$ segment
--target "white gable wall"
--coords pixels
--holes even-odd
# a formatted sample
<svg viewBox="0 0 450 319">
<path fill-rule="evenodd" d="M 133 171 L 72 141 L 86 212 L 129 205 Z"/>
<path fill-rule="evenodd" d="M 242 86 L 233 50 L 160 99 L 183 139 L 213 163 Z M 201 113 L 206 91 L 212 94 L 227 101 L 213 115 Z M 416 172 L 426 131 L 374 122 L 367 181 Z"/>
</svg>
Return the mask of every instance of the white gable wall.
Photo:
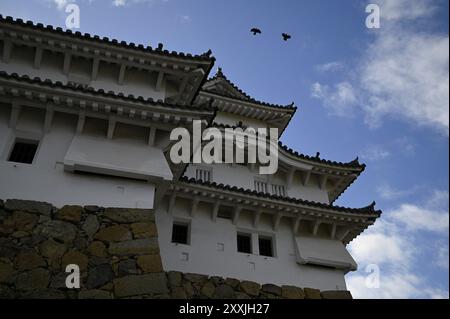
<svg viewBox="0 0 450 319">
<path fill-rule="evenodd" d="M 328 195 L 326 191 L 319 188 L 318 183 L 313 176 L 307 186 L 304 186 L 299 175 L 298 174 L 294 175 L 290 188 L 287 188 L 286 181 L 286 175 L 284 172 L 280 171 L 273 175 L 260 175 L 257 167 L 252 171 L 249 166 L 245 166 L 236 164 L 214 164 L 210 165 L 202 164 L 190 164 L 185 171 L 185 176 L 189 178 L 196 178 L 196 169 L 207 169 L 211 171 L 212 182 L 221 183 L 227 185 L 240 187 L 251 190 L 255 190 L 254 183 L 255 179 L 261 181 L 267 181 L 270 193 L 272 184 L 281 185 L 285 186 L 286 196 L 296 198 L 324 203 L 329 203 Z"/>
<path fill-rule="evenodd" d="M 151 97 L 155 100 L 166 98 L 166 89 L 164 80 L 160 91 L 155 91 L 156 75 L 146 71 L 131 70 L 132 72 L 126 70 L 123 84 L 118 83 L 120 65 L 108 63 L 101 60 L 97 79 L 91 81 L 92 61 L 84 58 L 73 56 L 71 60 L 70 70 L 68 75 L 63 73 L 63 66 L 64 56 L 62 52 L 51 52 L 45 49 L 44 51 L 40 68 L 34 68 L 34 63 L 35 49 L 30 47 L 20 46 L 14 46 L 11 55 L 10 61 L 7 63 L 0 59 L 0 69 L 10 74 L 15 73 L 22 75 L 27 75 L 31 78 L 38 77 L 43 80 L 50 79 L 54 82 L 59 81 L 66 85 L 68 81 L 72 81 L 90 86 L 96 89 L 102 89 L 106 91 L 113 91 L 116 93 L 132 94 L 137 97 L 140 96 L 147 98 Z"/>
<path fill-rule="evenodd" d="M 253 228 L 251 213 L 243 211 L 236 225 L 233 225 L 231 220 L 219 218 L 214 222 L 211 217 L 212 204 L 200 202 L 193 218 L 189 216 L 191 204 L 190 200 L 178 198 L 171 214 L 167 212 L 168 197 L 165 202 L 156 209 L 156 220 L 159 232 L 158 240 L 164 269 L 178 271 L 196 273 L 254 281 L 262 284 L 269 283 L 280 285 L 292 285 L 302 287 L 312 287 L 323 290 L 345 290 L 346 286 L 344 277 L 345 271 L 330 268 L 308 265 L 301 265 L 297 263 L 296 254 L 296 248 L 290 220 L 282 218 L 278 231 L 272 230 L 272 221 L 269 216 L 263 214 L 257 229 Z M 174 221 L 190 224 L 190 240 L 189 245 L 171 243 L 172 225 Z M 241 253 L 237 251 L 237 232 L 252 234 L 253 248 L 253 254 Z M 258 251 L 258 235 L 272 238 L 274 245 L 275 257 L 259 256 Z"/>
<path fill-rule="evenodd" d="M 0 199 L 15 198 L 50 202 L 57 206 L 69 204 L 87 205 L 91 204 L 112 207 L 131 207 L 152 208 L 155 188 L 154 184 L 149 182 L 106 176 L 66 172 L 63 163 L 64 157 L 75 135 L 77 117 L 56 112 L 49 133 L 43 135 L 44 111 L 34 108 L 24 107 L 15 129 L 8 127 L 10 115 L 10 105 L 1 103 L 0 108 Z M 39 146 L 33 164 L 16 163 L 7 161 L 16 137 L 39 140 Z"/>
</svg>

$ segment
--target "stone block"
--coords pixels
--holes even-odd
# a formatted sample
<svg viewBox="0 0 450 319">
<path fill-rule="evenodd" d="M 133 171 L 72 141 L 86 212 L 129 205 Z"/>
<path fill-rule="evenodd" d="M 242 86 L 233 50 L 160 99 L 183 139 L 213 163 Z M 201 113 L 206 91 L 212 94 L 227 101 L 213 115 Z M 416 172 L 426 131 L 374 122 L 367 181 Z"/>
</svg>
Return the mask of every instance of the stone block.
<svg viewBox="0 0 450 319">
<path fill-rule="evenodd" d="M 94 234 L 98 231 L 100 225 L 99 224 L 97 216 L 93 215 L 88 215 L 85 220 L 82 226 L 83 231 L 84 231 L 89 238 L 93 238 Z"/>
<path fill-rule="evenodd" d="M 320 290 L 312 288 L 304 288 L 305 298 L 308 299 L 322 299 L 320 292 Z"/>
<path fill-rule="evenodd" d="M 12 211 L 23 211 L 50 216 L 52 212 L 53 207 L 50 203 L 29 200 L 7 199 L 4 205 L 4 209 Z"/>
<path fill-rule="evenodd" d="M 102 217 L 105 217 L 115 222 L 120 223 L 128 223 L 149 222 L 154 222 L 154 211 L 151 209 L 142 209 L 120 208 L 106 208 L 104 212 L 102 213 Z"/>
<path fill-rule="evenodd" d="M 207 298 L 212 298 L 214 294 L 216 288 L 212 281 L 208 280 L 203 286 L 201 290 L 201 294 L 204 296 L 209 297 Z"/>
<path fill-rule="evenodd" d="M 223 284 L 216 287 L 214 292 L 213 297 L 217 299 L 228 299 L 233 298 L 234 294 L 234 289 L 227 285 Z"/>
<path fill-rule="evenodd" d="M 106 250 L 106 246 L 100 241 L 93 241 L 87 248 L 87 253 L 90 255 L 100 257 L 106 257 L 107 255 Z"/>
<path fill-rule="evenodd" d="M 97 266 L 90 268 L 88 274 L 86 287 L 89 289 L 97 288 L 105 285 L 112 281 L 114 277 L 114 274 L 112 270 L 111 265 L 107 264 L 101 264 Z"/>
<path fill-rule="evenodd" d="M 111 242 L 108 250 L 111 255 L 122 255 L 120 256 L 129 255 L 157 254 L 159 253 L 158 243 L 156 238 L 149 239 L 139 239 L 127 241 L 119 242 Z"/>
<path fill-rule="evenodd" d="M 341 290 L 337 291 L 337 290 L 335 291 L 322 291 L 321 294 L 322 298 L 325 299 L 353 299 L 352 295 L 351 295 L 350 291 Z"/>
<path fill-rule="evenodd" d="M 182 285 L 182 273 L 177 271 L 169 271 L 167 274 L 168 279 L 170 287 L 178 287 Z"/>
<path fill-rule="evenodd" d="M 42 225 L 41 234 L 45 236 L 51 237 L 56 239 L 65 243 L 72 243 L 75 238 L 77 234 L 77 228 L 72 224 L 67 222 L 56 220 L 52 220 L 43 224 Z"/>
<path fill-rule="evenodd" d="M 17 289 L 22 290 L 30 290 L 45 289 L 49 285 L 50 275 L 49 271 L 42 268 L 38 268 L 19 274 L 16 278 L 15 284 Z"/>
<path fill-rule="evenodd" d="M 134 223 L 130 225 L 133 233 L 134 238 L 147 238 L 156 237 L 157 235 L 157 229 L 155 223 Z"/>
<path fill-rule="evenodd" d="M 29 251 L 27 252 L 23 252 L 19 253 L 16 257 L 16 268 L 20 271 L 29 270 L 40 267 L 45 267 L 46 263 L 44 259 L 38 254 L 34 251 Z"/>
<path fill-rule="evenodd" d="M 305 294 L 303 290 L 304 289 L 298 288 L 300 287 L 290 286 L 285 285 L 281 287 L 282 291 L 281 297 L 288 299 L 303 299 L 305 298 Z"/>
<path fill-rule="evenodd" d="M 64 270 L 66 266 L 70 264 L 74 264 L 79 266 L 81 272 L 82 271 L 87 269 L 88 261 L 88 257 L 82 253 L 76 250 L 69 250 L 62 258 L 62 266 Z"/>
<path fill-rule="evenodd" d="M 137 259 L 137 263 L 139 267 L 144 271 L 142 272 L 162 272 L 163 270 L 161 258 L 159 254 L 155 254 L 151 255 L 147 255 L 139 256 Z"/>
<path fill-rule="evenodd" d="M 129 260 L 124 260 L 119 262 L 118 267 L 118 275 L 120 276 L 133 275 L 138 273 L 137 268 L 136 261 L 133 259 L 127 259 Z"/>
<path fill-rule="evenodd" d="M 272 284 L 264 284 L 261 289 L 263 292 L 271 294 L 278 296 L 281 296 L 282 292 L 281 286 L 280 288 L 279 286 Z"/>
<path fill-rule="evenodd" d="M 240 284 L 240 290 L 250 296 L 254 296 L 255 297 L 259 295 L 260 289 L 260 284 L 254 282 L 248 281 L 242 281 Z"/>
<path fill-rule="evenodd" d="M 55 218 L 58 219 L 71 222 L 77 223 L 80 221 L 83 210 L 84 209 L 80 206 L 74 205 L 65 205 L 55 213 Z"/>
<path fill-rule="evenodd" d="M 115 225 L 101 229 L 96 233 L 95 238 L 95 239 L 103 241 L 122 241 L 131 240 L 132 238 L 131 232 L 125 227 L 121 225 Z"/>
</svg>

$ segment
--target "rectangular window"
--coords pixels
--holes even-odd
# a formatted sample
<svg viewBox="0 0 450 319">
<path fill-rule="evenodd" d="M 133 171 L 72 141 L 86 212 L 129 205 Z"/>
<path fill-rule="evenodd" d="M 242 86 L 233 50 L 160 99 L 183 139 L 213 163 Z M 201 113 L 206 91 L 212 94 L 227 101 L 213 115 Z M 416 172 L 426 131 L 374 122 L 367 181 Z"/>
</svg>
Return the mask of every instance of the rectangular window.
<svg viewBox="0 0 450 319">
<path fill-rule="evenodd" d="M 14 144 L 13 148 L 10 154 L 8 161 L 22 163 L 30 164 L 32 163 L 36 153 L 38 145 L 38 141 L 24 140 L 16 140 Z"/>
<path fill-rule="evenodd" d="M 285 187 L 282 185 L 280 185 L 272 184 L 272 194 L 280 196 L 285 196 Z"/>
<path fill-rule="evenodd" d="M 251 244 L 251 235 L 249 234 L 238 234 L 237 237 L 237 246 L 238 252 L 251 254 L 252 253 Z"/>
<path fill-rule="evenodd" d="M 218 212 L 217 217 L 219 218 L 228 219 L 232 219 L 233 214 L 233 210 L 232 207 L 226 206 L 220 206 Z"/>
<path fill-rule="evenodd" d="M 267 183 L 263 181 L 255 180 L 254 182 L 254 186 L 256 191 L 259 192 L 267 193 L 268 192 Z"/>
<path fill-rule="evenodd" d="M 273 250 L 272 239 L 267 237 L 259 237 L 259 254 L 263 256 L 266 256 L 273 257 Z"/>
<path fill-rule="evenodd" d="M 196 179 L 205 182 L 210 182 L 211 180 L 211 171 L 206 169 L 196 169 Z"/>
<path fill-rule="evenodd" d="M 189 225 L 187 224 L 179 223 L 175 223 L 173 224 L 172 233 L 172 243 L 187 244 L 189 244 Z"/>
</svg>

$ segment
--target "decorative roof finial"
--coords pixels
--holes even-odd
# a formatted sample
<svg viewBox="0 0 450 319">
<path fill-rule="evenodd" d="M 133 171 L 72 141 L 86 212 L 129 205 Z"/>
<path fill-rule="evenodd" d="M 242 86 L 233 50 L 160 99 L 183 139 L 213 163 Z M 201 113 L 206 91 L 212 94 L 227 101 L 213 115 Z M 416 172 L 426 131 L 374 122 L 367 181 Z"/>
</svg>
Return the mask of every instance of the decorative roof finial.
<svg viewBox="0 0 450 319">
<path fill-rule="evenodd" d="M 359 159 L 359 157 L 357 157 L 349 163 L 351 165 L 355 167 L 360 166 Z"/>
<path fill-rule="evenodd" d="M 316 158 L 319 158 L 320 156 L 320 152 L 317 152 L 316 154 Z"/>
<path fill-rule="evenodd" d="M 212 50 L 211 49 L 207 49 L 209 50 L 200 55 L 203 57 L 210 57 L 211 53 L 212 55 Z"/>
<path fill-rule="evenodd" d="M 218 77 L 224 77 L 222 70 L 221 66 L 220 68 L 219 66 L 215 76 Z"/>
</svg>

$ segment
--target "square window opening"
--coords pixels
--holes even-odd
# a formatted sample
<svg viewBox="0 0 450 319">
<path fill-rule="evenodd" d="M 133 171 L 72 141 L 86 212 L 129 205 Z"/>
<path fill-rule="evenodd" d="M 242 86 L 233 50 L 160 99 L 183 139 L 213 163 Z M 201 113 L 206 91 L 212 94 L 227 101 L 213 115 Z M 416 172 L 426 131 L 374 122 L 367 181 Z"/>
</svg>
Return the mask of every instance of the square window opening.
<svg viewBox="0 0 450 319">
<path fill-rule="evenodd" d="M 38 147 L 39 142 L 34 140 L 16 139 L 13 147 L 9 156 L 8 161 L 20 163 L 32 164 Z"/>
<path fill-rule="evenodd" d="M 238 252 L 251 254 L 252 253 L 251 236 L 250 234 L 246 234 L 238 233 L 237 238 L 237 246 Z"/>
<path fill-rule="evenodd" d="M 189 243 L 189 225 L 184 223 L 175 223 L 173 224 L 172 233 L 172 243 L 184 244 L 188 245 Z"/>
<path fill-rule="evenodd" d="M 268 237 L 259 237 L 259 254 L 262 256 L 273 257 L 273 243 L 272 238 Z"/>
<path fill-rule="evenodd" d="M 220 206 L 218 212 L 217 216 L 218 218 L 229 219 L 231 220 L 233 215 L 233 208 L 228 206 Z"/>
</svg>

